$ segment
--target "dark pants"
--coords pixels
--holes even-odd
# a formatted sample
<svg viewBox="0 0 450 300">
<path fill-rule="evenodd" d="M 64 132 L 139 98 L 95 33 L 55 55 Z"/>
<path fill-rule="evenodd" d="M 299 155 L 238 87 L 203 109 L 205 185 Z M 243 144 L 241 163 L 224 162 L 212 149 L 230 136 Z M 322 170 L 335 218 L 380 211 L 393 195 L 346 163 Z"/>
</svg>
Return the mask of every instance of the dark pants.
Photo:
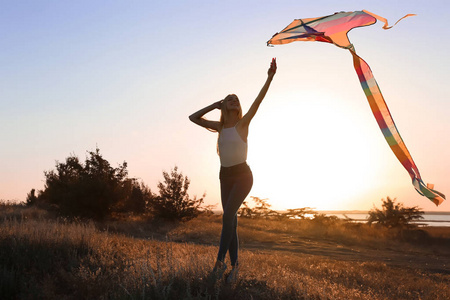
<svg viewBox="0 0 450 300">
<path fill-rule="evenodd" d="M 239 249 L 237 230 L 237 211 L 249 193 L 253 184 L 253 178 L 251 170 L 246 163 L 226 168 L 221 166 L 220 176 L 221 192 L 221 199 L 223 210 L 223 224 L 218 255 L 218 260 L 224 261 L 227 251 L 229 251 L 230 258 L 232 266 L 236 266 L 238 259 L 238 247 Z"/>
</svg>

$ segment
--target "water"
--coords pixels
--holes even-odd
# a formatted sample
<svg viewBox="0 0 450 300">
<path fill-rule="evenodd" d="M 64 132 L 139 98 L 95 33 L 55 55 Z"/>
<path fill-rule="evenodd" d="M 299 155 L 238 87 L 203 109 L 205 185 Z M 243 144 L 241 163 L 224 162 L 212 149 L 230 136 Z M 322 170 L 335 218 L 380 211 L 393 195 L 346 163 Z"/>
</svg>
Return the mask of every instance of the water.
<svg viewBox="0 0 450 300">
<path fill-rule="evenodd" d="M 450 212 L 445 212 L 441 213 L 437 212 L 425 212 L 424 216 L 423 214 L 424 219 L 419 220 L 415 222 L 413 222 L 421 226 L 427 226 L 446 227 L 450 227 Z M 362 212 L 349 212 L 322 212 L 329 216 L 336 216 L 339 218 L 345 219 L 345 216 L 360 222 L 367 222 L 368 213 Z"/>
</svg>

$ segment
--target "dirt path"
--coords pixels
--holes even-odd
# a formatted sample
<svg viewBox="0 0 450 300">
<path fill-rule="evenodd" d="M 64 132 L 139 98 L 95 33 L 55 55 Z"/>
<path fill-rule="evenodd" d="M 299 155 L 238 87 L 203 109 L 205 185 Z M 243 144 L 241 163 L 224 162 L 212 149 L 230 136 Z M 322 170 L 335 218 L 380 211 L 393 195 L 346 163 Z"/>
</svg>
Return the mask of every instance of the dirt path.
<svg viewBox="0 0 450 300">
<path fill-rule="evenodd" d="M 422 251 L 406 249 L 390 249 L 392 248 L 376 249 L 357 245 L 349 246 L 341 244 L 331 240 L 322 239 L 317 240 L 306 238 L 302 238 L 284 234 L 281 234 L 277 242 L 246 241 L 241 244 L 242 249 L 257 250 L 262 252 L 269 251 L 278 251 L 310 255 L 315 255 L 338 260 L 346 261 L 369 262 L 381 262 L 391 266 L 404 267 L 416 269 L 422 269 L 434 273 L 450 274 L 450 256 L 439 253 L 432 253 L 428 251 Z"/>
</svg>

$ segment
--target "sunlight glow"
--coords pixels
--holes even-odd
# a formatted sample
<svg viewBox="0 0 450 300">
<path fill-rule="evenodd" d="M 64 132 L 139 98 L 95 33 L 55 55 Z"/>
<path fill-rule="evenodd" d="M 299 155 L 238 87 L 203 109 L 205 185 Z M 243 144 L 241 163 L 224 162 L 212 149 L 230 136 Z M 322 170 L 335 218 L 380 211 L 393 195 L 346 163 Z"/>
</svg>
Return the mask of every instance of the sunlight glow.
<svg viewBox="0 0 450 300">
<path fill-rule="evenodd" d="M 347 102 L 340 103 L 335 98 L 315 92 L 314 96 L 308 97 L 291 94 L 282 96 L 282 100 L 260 114 L 268 114 L 259 119 L 274 121 L 253 125 L 258 128 L 250 133 L 249 163 L 254 173 L 255 181 L 251 195 L 268 198 L 274 209 L 281 209 L 311 206 L 317 209 L 341 209 L 349 204 L 350 199 L 367 191 L 375 175 L 379 170 L 372 150 L 373 142 L 365 129 L 375 125 L 373 120 L 365 121 Z M 298 99 L 314 99 L 314 101 L 299 101 Z"/>
</svg>

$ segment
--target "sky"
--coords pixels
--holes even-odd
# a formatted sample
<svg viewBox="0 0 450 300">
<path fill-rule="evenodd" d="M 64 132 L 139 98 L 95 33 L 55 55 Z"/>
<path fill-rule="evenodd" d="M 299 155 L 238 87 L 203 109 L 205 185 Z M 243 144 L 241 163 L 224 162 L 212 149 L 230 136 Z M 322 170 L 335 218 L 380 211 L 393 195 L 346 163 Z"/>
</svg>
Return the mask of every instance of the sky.
<svg viewBox="0 0 450 300">
<path fill-rule="evenodd" d="M 435 183 L 435 190 L 450 195 L 450 120 L 450 103 L 446 86 L 449 81 L 449 5 L 446 0 L 372 1 L 285 1 L 199 1 L 23 1 L 0 1 L 0 200 L 24 201 L 31 188 L 42 190 L 45 183 L 44 171 L 54 170 L 56 161 L 62 162 L 72 154 L 84 159 L 87 151 L 98 149 L 114 167 L 127 161 L 130 177 L 139 178 L 155 192 L 164 172 L 176 167 L 191 179 L 189 195 L 200 197 L 206 192 L 205 203 L 220 207 L 219 160 L 216 150 L 217 135 L 188 121 L 190 114 L 232 93 L 237 94 L 246 113 L 265 81 L 271 58 L 277 57 L 278 70 L 265 99 L 250 126 L 248 160 L 254 176 L 254 184 L 249 196 L 267 198 L 273 209 L 310 207 L 320 210 L 370 210 L 388 196 L 408 206 L 417 206 L 426 211 L 450 211 L 449 200 L 438 207 L 415 191 L 408 174 L 389 148 L 373 116 L 354 70 L 350 52 L 326 43 L 299 42 L 273 47 L 266 47 L 267 40 L 295 19 L 324 16 L 340 11 L 367 10 L 388 19 L 391 24 L 410 12 L 418 15 L 406 19 L 390 30 L 382 30 L 382 23 L 352 30 L 348 35 L 359 55 L 370 65 L 402 137 L 420 171 L 425 183 Z M 204 117 L 213 120 L 220 118 L 217 110 Z"/>
</svg>

